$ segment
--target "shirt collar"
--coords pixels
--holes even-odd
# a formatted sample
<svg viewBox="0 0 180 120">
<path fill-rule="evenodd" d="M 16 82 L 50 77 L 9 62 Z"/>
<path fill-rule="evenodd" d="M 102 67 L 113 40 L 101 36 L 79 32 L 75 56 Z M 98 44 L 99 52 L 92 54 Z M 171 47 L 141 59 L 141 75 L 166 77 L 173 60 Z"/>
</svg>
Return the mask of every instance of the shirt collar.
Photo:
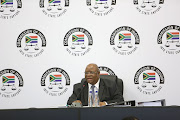
<svg viewBox="0 0 180 120">
<path fill-rule="evenodd" d="M 100 77 L 97 82 L 94 86 L 98 89 L 99 89 Z M 88 82 L 89 89 L 90 91 L 92 84 L 89 84 Z"/>
</svg>

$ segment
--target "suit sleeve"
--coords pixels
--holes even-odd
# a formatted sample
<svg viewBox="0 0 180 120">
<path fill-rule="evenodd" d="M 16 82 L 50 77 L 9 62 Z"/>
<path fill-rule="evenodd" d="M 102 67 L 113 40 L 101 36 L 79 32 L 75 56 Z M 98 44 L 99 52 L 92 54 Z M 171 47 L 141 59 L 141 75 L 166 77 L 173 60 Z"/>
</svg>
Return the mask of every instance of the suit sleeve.
<svg viewBox="0 0 180 120">
<path fill-rule="evenodd" d="M 108 104 L 113 103 L 119 102 L 123 102 L 124 100 L 121 89 L 119 89 L 119 88 L 115 82 L 114 81 L 114 85 L 113 83 L 109 89 L 109 91 L 111 95 L 111 100 L 106 101 Z"/>
<path fill-rule="evenodd" d="M 72 103 L 73 102 L 77 100 L 79 100 L 77 99 L 81 96 L 79 94 L 81 90 L 80 87 L 80 83 L 76 84 L 73 86 L 73 92 L 71 96 L 69 98 L 67 102 L 67 105 L 71 105 Z"/>
</svg>

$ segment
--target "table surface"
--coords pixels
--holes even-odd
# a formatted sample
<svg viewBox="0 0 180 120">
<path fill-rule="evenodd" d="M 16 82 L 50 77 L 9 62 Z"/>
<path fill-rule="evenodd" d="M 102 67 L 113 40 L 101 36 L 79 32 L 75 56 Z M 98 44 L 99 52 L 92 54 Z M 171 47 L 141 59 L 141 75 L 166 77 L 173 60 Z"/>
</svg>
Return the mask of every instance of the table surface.
<svg viewBox="0 0 180 120">
<path fill-rule="evenodd" d="M 37 108 L 25 109 L 18 109 L 4 110 L 0 110 L 0 120 L 120 120 L 125 117 L 130 116 L 135 116 L 141 120 L 180 120 L 180 107 L 178 106 L 164 106 L 162 107 L 102 107 L 96 108 L 98 107 L 92 108 L 88 107 L 78 108 L 41 108 L 35 109 Z"/>
</svg>

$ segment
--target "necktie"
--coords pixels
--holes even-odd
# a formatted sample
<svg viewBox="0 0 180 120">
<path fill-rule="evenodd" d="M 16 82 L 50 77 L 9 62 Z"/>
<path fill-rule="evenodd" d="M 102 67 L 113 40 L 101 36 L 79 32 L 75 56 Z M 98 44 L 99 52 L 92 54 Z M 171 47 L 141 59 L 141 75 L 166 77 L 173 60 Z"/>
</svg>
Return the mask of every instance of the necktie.
<svg viewBox="0 0 180 120">
<path fill-rule="evenodd" d="M 95 91 L 94 90 L 95 86 L 93 85 L 91 86 L 92 92 L 92 101 L 91 99 L 92 105 L 94 104 L 95 96 Z"/>
</svg>

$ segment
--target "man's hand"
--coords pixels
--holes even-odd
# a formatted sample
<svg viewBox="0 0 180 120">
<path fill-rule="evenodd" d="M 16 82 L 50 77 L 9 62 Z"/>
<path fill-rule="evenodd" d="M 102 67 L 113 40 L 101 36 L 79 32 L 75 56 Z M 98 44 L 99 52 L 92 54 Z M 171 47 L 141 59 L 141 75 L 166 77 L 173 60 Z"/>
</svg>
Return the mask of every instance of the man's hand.
<svg viewBox="0 0 180 120">
<path fill-rule="evenodd" d="M 106 102 L 99 102 L 100 107 L 101 106 L 105 106 L 106 104 Z"/>
<path fill-rule="evenodd" d="M 72 103 L 78 103 L 82 104 L 83 103 L 79 100 L 77 100 Z"/>
</svg>

